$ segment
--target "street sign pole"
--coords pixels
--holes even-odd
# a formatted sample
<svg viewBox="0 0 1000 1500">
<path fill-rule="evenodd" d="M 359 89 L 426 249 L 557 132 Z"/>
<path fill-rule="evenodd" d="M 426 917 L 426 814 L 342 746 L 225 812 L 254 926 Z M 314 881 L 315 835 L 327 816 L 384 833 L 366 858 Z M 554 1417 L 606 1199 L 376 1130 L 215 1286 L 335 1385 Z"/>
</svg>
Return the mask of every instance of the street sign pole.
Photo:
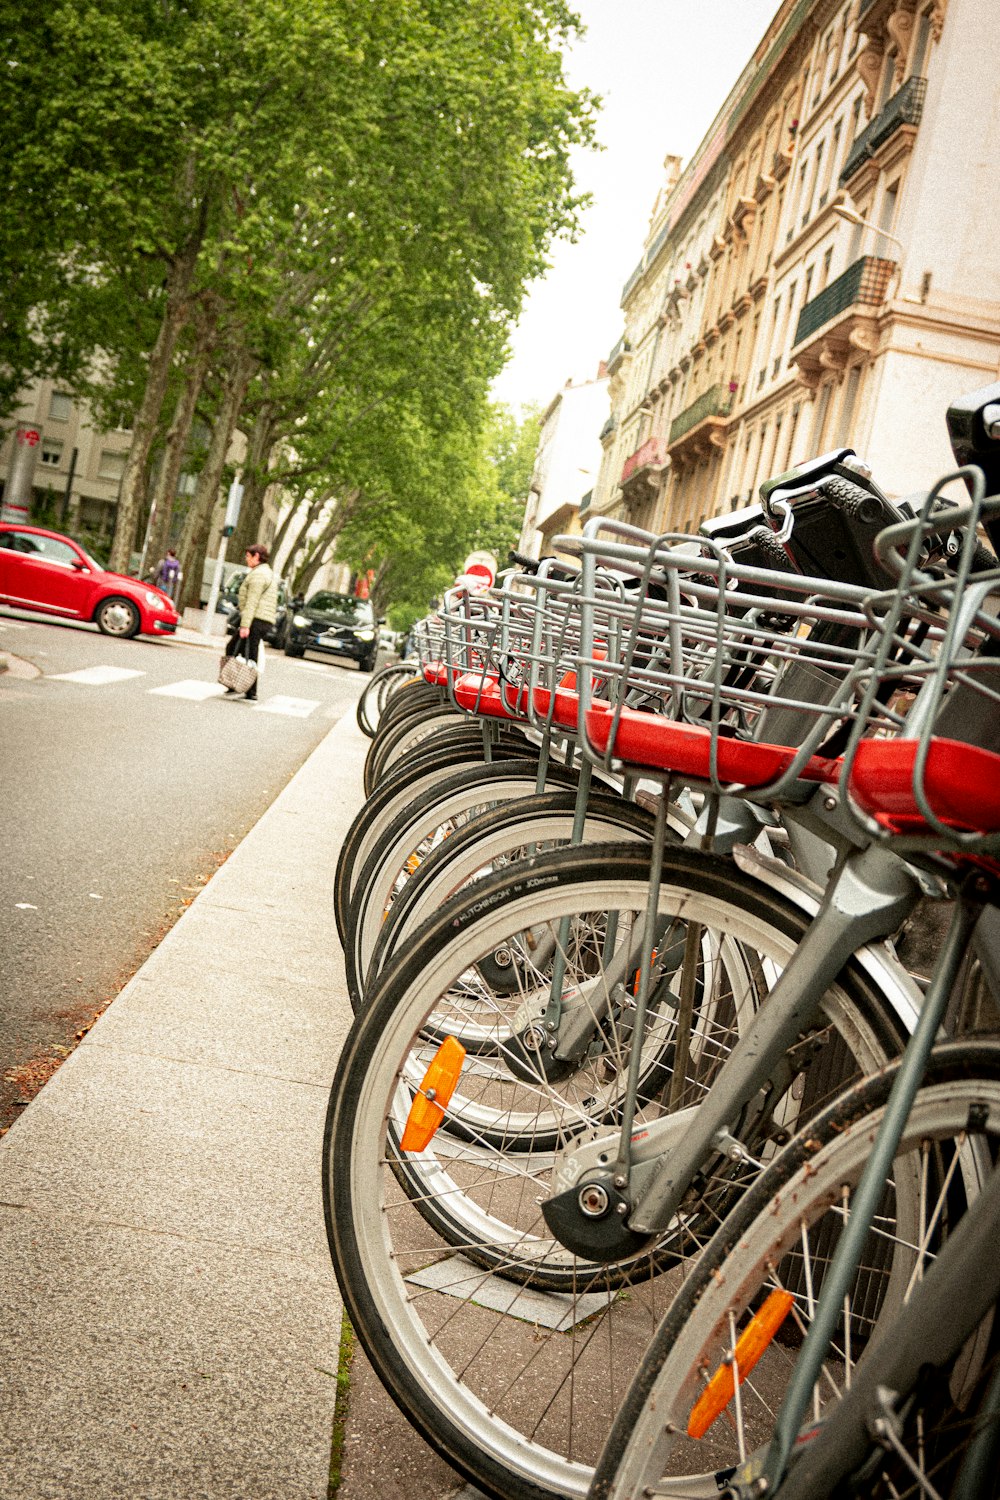
<svg viewBox="0 0 1000 1500">
<path fill-rule="evenodd" d="M 238 480 L 234 479 L 230 487 L 220 545 L 208 601 L 205 620 L 202 627 L 202 633 L 208 637 L 213 633 L 211 628 L 221 587 L 228 542 L 237 525 L 244 491 Z"/>
<path fill-rule="evenodd" d="M 2 505 L 0 509 L 0 521 L 27 524 L 30 519 L 30 511 L 34 473 L 41 440 L 41 435 L 38 429 L 26 424 L 19 424 L 16 429 L 13 452 Z"/>
</svg>

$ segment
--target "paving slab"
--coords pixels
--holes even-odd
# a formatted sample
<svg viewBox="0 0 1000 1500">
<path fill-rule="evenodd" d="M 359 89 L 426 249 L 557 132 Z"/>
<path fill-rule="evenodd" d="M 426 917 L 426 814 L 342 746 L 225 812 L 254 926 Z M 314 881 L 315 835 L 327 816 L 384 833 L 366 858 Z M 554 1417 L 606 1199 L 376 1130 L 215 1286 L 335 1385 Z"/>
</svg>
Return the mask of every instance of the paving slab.
<svg viewBox="0 0 1000 1500">
<path fill-rule="evenodd" d="M 0 1144 L 0 1500 L 103 1500 L 107 1497 L 190 1500 L 326 1500 L 342 1310 L 325 1243 L 320 1198 L 320 1143 L 330 1077 L 350 1015 L 329 897 L 337 848 L 361 800 L 361 768 L 368 745 L 348 714 L 330 733 Z"/>
</svg>

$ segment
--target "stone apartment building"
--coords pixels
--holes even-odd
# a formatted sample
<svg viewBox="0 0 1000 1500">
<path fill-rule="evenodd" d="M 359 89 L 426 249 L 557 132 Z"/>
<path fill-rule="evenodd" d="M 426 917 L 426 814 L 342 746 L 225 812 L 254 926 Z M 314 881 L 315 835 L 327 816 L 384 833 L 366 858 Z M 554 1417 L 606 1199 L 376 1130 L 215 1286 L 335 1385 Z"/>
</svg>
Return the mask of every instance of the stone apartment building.
<svg viewBox="0 0 1000 1500">
<path fill-rule="evenodd" d="M 120 428 L 102 432 L 89 422 L 87 406 L 59 388 L 52 380 L 37 380 L 23 392 L 10 432 L 0 446 L 0 481 L 7 482 L 19 433 L 37 434 L 37 441 L 32 441 L 34 466 L 31 481 L 33 516 L 44 510 L 61 529 L 110 539 L 113 532 L 120 484 L 132 438 L 131 429 Z"/>
<path fill-rule="evenodd" d="M 597 436 L 608 414 L 608 381 L 603 364 L 593 380 L 577 382 L 568 381 L 543 412 L 524 521 L 518 547 L 523 554 L 537 558 L 553 550 L 553 538 L 559 534 L 572 534 L 580 531 L 580 514 L 595 484 L 603 452 Z"/>
<path fill-rule="evenodd" d="M 601 434 L 603 457 L 591 507 L 657 530 L 692 530 L 702 518 L 749 502 L 762 480 L 815 453 L 850 444 L 872 464 L 876 479 L 895 496 L 924 488 L 951 464 L 943 416 L 950 398 L 996 379 L 1000 357 L 1000 267 L 991 232 L 1000 196 L 988 158 L 1000 115 L 1000 7 L 977 0 L 785 0 L 685 171 L 669 156 L 641 259 L 623 290 L 624 333 L 608 360 L 612 413 Z"/>
</svg>

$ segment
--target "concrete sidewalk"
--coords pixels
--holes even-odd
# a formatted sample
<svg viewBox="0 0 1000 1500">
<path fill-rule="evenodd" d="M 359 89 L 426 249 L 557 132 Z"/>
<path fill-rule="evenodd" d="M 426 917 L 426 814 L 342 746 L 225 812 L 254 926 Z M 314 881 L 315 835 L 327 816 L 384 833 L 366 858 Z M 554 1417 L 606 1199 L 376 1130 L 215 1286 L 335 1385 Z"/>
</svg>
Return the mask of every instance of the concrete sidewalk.
<svg viewBox="0 0 1000 1500">
<path fill-rule="evenodd" d="M 0 1500 L 106 1500 L 120 1496 L 135 1500 L 326 1500 L 342 1315 L 325 1241 L 320 1194 L 320 1146 L 329 1085 L 350 1016 L 330 898 L 339 843 L 361 800 L 361 768 L 367 745 L 349 712 L 333 729 L 0 1144 Z M 378 1388 L 374 1413 L 362 1406 L 350 1419 L 345 1450 L 356 1454 L 352 1495 L 364 1495 L 367 1439 L 355 1423 L 379 1420 L 388 1402 Z M 416 1439 L 428 1463 L 427 1480 L 400 1494 L 445 1494 L 462 1483 Z"/>
</svg>

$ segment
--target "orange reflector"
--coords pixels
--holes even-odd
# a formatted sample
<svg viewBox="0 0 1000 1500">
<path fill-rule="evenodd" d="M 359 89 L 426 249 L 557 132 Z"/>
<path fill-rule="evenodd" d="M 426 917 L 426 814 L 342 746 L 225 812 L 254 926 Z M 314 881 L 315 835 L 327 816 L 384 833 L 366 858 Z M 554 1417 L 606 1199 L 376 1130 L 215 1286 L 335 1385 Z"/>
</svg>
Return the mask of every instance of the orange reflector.
<svg viewBox="0 0 1000 1500">
<path fill-rule="evenodd" d="M 633 983 L 632 992 L 634 997 L 638 997 L 641 980 L 641 966 L 635 972 Z M 658 950 L 654 947 L 651 952 L 651 972 L 655 971 Z"/>
<path fill-rule="evenodd" d="M 794 1296 L 789 1292 L 776 1289 L 769 1296 L 738 1339 L 733 1364 L 722 1364 L 711 1378 L 691 1411 L 687 1428 L 688 1436 L 701 1438 L 731 1400 L 735 1391 L 734 1366 L 738 1369 L 740 1384 L 744 1381 L 766 1351 L 794 1304 Z"/>
<path fill-rule="evenodd" d="M 452 1036 L 447 1036 L 439 1047 L 425 1074 L 411 1105 L 400 1144 L 402 1150 L 417 1152 L 425 1149 L 441 1122 L 460 1075 L 466 1054 L 464 1047 Z"/>
</svg>

